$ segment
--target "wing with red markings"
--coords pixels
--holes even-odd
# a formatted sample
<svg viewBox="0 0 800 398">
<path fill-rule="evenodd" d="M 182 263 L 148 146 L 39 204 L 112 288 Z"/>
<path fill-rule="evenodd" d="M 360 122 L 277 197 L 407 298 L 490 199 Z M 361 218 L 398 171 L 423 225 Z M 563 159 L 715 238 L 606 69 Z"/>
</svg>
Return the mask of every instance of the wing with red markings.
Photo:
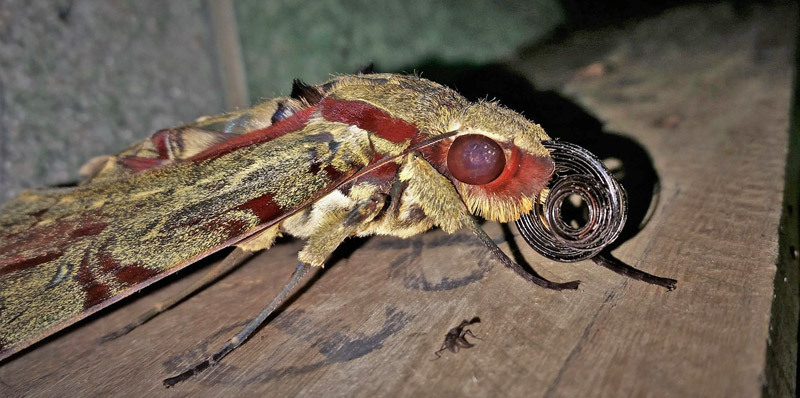
<svg viewBox="0 0 800 398">
<path fill-rule="evenodd" d="M 0 207 L 0 360 L 120 299 L 220 249 L 237 244 L 254 250 L 263 247 L 285 218 L 308 208 L 339 187 L 348 201 L 398 188 L 392 214 L 377 221 L 370 233 L 394 233 L 403 237 L 439 225 L 449 232 L 459 226 L 465 209 L 447 175 L 444 149 L 430 145 L 459 133 L 454 128 L 466 122 L 477 126 L 474 131 L 494 131 L 510 147 L 512 139 L 534 155 L 546 157 L 546 149 L 535 146 L 541 129 L 491 104 L 471 104 L 452 90 L 410 75 L 341 76 L 315 87 L 296 82 L 290 97 L 273 99 L 257 107 L 224 115 L 203 118 L 194 123 L 162 131 L 116 155 L 95 160 L 83 169 L 88 178 L 76 188 L 28 191 Z M 477 194 L 463 199 L 513 210 L 526 203 L 524 196 L 494 203 Z M 305 254 L 319 264 L 332 249 L 319 242 L 320 250 Z M 396 186 L 403 164 L 407 173 L 423 176 Z M 533 188 L 544 186 L 548 173 L 532 173 Z M 526 141 L 514 138 L 522 130 L 531 137 Z M 297 233 L 295 219 L 284 226 Z M 345 237 L 351 230 L 331 228 Z M 425 181 L 439 188 L 425 191 Z M 495 186 L 493 193 L 512 192 Z M 335 196 L 326 206 L 342 198 Z M 443 202 L 440 191 L 449 195 Z"/>
<path fill-rule="evenodd" d="M 320 120 L 309 122 L 317 107 L 312 105 L 266 128 L 225 139 L 213 133 L 191 132 L 209 137 L 212 144 L 181 158 L 170 155 L 169 129 L 156 134 L 149 141 L 157 156 L 128 155 L 115 158 L 114 173 L 101 173 L 76 188 L 29 191 L 0 207 L 0 360 L 52 333 L 213 252 L 236 243 L 312 203 L 346 181 L 375 157 L 367 133 L 343 124 Z M 144 164 L 142 159 L 161 159 L 163 163 L 136 168 L 120 166 L 120 158 L 134 164 Z"/>
</svg>

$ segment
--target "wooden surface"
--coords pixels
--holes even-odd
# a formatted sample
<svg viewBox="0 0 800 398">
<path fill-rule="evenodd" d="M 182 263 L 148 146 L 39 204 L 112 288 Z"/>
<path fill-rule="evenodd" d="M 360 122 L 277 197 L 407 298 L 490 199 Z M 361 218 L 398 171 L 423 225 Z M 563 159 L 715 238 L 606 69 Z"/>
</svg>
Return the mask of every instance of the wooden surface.
<svg viewBox="0 0 800 398">
<path fill-rule="evenodd" d="M 790 123 L 782 215 L 779 230 L 779 253 L 773 294 L 772 317 L 770 321 L 764 395 L 770 397 L 797 396 L 798 360 L 798 342 L 800 342 L 800 251 L 800 218 L 796 209 L 800 209 L 800 104 L 797 100 L 800 96 L 800 86 L 796 78 L 800 73 L 800 48 L 800 42 L 795 42 L 795 76 Z"/>
<path fill-rule="evenodd" d="M 532 286 L 504 268 L 467 231 L 449 236 L 438 230 L 406 240 L 383 237 L 351 242 L 330 267 L 317 273 L 289 305 L 253 338 L 210 371 L 168 390 L 160 382 L 219 346 L 269 301 L 290 276 L 301 241 L 282 243 L 209 288 L 128 335 L 103 345 L 95 339 L 124 325 L 144 309 L 184 287 L 197 273 L 150 290 L 46 341 L 0 366 L 0 396 L 332 396 L 485 396 L 554 397 L 653 396 L 753 397 L 761 394 L 776 261 L 788 118 L 795 7 L 758 8 L 742 14 L 726 6 L 678 9 L 622 29 L 579 33 L 553 45 L 526 50 L 510 64 L 543 90 L 554 89 L 606 123 L 600 141 L 638 143 L 652 164 L 622 164 L 629 176 L 648 166 L 657 171 L 661 187 L 658 203 L 642 230 L 622 243 L 613 254 L 634 267 L 680 280 L 674 292 L 620 277 L 589 262 L 562 264 L 544 260 L 518 240 L 522 253 L 539 272 L 552 280 L 583 280 L 579 291 L 555 292 Z M 476 315 L 482 322 L 472 326 L 475 347 L 434 359 L 448 329 Z M 500 243 L 504 238 L 498 224 L 486 224 L 487 232 Z M 610 150 L 608 156 L 626 160 L 626 153 Z"/>
</svg>

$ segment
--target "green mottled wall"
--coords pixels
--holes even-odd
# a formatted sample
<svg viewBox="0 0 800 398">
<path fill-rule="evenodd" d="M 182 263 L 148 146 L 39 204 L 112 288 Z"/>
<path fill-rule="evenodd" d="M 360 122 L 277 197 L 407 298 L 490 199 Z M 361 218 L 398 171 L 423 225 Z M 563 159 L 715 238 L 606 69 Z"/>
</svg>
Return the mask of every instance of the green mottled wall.
<svg viewBox="0 0 800 398">
<path fill-rule="evenodd" d="M 251 100 L 288 92 L 291 78 L 299 77 L 312 82 L 324 80 L 333 73 L 351 72 L 360 66 L 373 61 L 380 71 L 399 71 L 427 60 L 487 62 L 510 56 L 519 46 L 543 37 L 562 22 L 563 14 L 557 0 L 517 1 L 498 2 L 486 0 L 464 1 L 438 1 L 412 0 L 400 2 L 326 0 L 310 2 L 283 0 L 271 1 L 244 0 L 236 3 L 236 7 Z"/>
</svg>

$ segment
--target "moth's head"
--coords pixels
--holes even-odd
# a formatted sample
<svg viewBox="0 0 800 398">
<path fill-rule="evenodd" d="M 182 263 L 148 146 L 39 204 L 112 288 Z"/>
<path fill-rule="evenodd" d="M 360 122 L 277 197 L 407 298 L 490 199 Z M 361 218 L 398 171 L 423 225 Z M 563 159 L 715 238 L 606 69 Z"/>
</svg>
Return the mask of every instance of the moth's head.
<svg viewBox="0 0 800 398">
<path fill-rule="evenodd" d="M 541 141 L 550 139 L 541 127 L 529 121 L 519 114 L 493 102 L 483 101 L 472 103 L 452 90 L 430 81 L 414 76 L 376 74 L 339 78 L 330 95 L 339 99 L 363 101 L 383 109 L 392 116 L 417 127 L 423 134 L 420 138 L 429 138 L 433 135 L 456 131 L 457 135 L 422 149 L 424 156 L 441 173 L 449 177 L 472 213 L 490 220 L 505 222 L 512 221 L 531 211 L 534 201 L 546 186 L 554 170 L 554 163 Z"/>
<path fill-rule="evenodd" d="M 495 103 L 483 101 L 467 106 L 462 114 L 453 118 L 448 131 L 458 131 L 457 135 L 444 141 L 434 149 L 439 157 L 441 171 L 451 179 L 471 213 L 489 220 L 504 222 L 512 221 L 531 211 L 535 200 L 546 186 L 554 170 L 554 163 L 541 141 L 550 139 L 540 126 L 529 121 L 519 114 Z"/>
</svg>

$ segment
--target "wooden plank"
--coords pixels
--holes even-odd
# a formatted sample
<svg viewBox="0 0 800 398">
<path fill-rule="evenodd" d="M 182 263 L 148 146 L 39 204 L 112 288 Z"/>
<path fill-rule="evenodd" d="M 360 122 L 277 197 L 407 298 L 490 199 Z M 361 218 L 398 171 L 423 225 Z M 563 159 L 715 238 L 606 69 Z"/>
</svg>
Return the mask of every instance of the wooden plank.
<svg viewBox="0 0 800 398">
<path fill-rule="evenodd" d="M 788 397 L 797 396 L 798 356 L 798 345 L 800 334 L 800 252 L 800 218 L 797 213 L 800 208 L 800 102 L 800 86 L 797 79 L 800 69 L 800 43 L 796 41 L 795 48 L 794 82 L 792 108 L 790 112 L 790 125 L 782 215 L 779 231 L 779 259 L 775 279 L 768 345 L 765 378 L 764 397 Z"/>
<path fill-rule="evenodd" d="M 607 123 L 598 140 L 632 140 L 645 148 L 661 181 L 661 198 L 647 225 L 613 252 L 617 257 L 644 270 L 679 279 L 678 289 L 672 292 L 621 277 L 587 262 L 564 264 L 543 260 L 521 244 L 523 254 L 546 278 L 584 281 L 579 291 L 555 292 L 531 286 L 504 268 L 467 232 L 447 235 L 438 230 L 406 240 L 382 237 L 350 242 L 327 270 L 319 271 L 298 296 L 248 343 L 199 377 L 167 390 L 160 382 L 217 347 L 263 307 L 289 277 L 301 242 L 282 243 L 206 290 L 124 337 L 102 345 L 94 340 L 125 324 L 140 312 L 191 282 L 185 278 L 126 302 L 51 339 L 0 366 L 0 388 L 4 396 L 420 396 L 659 396 L 750 397 L 760 395 L 776 260 L 791 76 L 791 32 L 796 32 L 796 6 L 759 8 L 741 17 L 726 5 L 677 9 L 623 29 L 577 34 L 555 45 L 524 52 L 513 65 L 544 89 L 557 89 Z M 476 315 L 483 321 L 470 328 L 480 339 L 473 348 L 433 360 L 447 330 Z M 499 225 L 487 224 L 487 232 L 498 241 L 504 240 Z M 648 165 L 626 164 L 629 173 Z"/>
</svg>

